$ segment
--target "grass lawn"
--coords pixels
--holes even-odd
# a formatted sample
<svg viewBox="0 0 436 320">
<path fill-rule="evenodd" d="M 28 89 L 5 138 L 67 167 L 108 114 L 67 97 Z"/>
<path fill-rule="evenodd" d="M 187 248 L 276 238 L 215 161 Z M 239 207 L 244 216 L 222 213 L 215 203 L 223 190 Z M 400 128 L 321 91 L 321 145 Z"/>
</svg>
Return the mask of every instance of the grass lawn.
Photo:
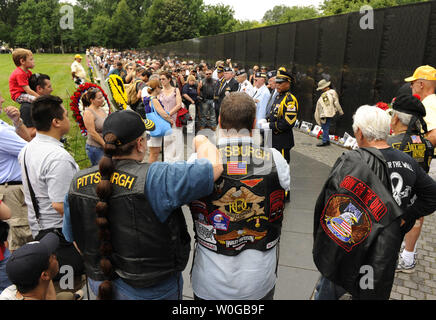
<svg viewBox="0 0 436 320">
<path fill-rule="evenodd" d="M 74 54 L 35 54 L 35 68 L 31 70 L 34 73 L 41 73 L 49 75 L 54 90 L 52 94 L 61 97 L 64 102 L 64 106 L 67 110 L 70 118 L 71 129 L 67 137 L 66 149 L 72 154 L 81 169 L 91 166 L 85 151 L 85 147 L 86 137 L 82 136 L 77 124 L 72 116 L 72 112 L 70 108 L 70 97 L 76 89 L 76 87 L 72 79 L 70 66 L 74 60 Z M 10 97 L 8 80 L 10 75 L 16 67 L 13 62 L 11 54 L 0 54 L 0 92 L 6 101 L 3 104 L 4 107 L 11 106 L 20 107 L 17 103 L 12 101 Z M 1 113 L 0 118 L 6 122 L 11 123 L 5 114 Z M 86 58 L 83 58 L 82 63 L 86 71 L 88 70 L 86 63 Z"/>
</svg>

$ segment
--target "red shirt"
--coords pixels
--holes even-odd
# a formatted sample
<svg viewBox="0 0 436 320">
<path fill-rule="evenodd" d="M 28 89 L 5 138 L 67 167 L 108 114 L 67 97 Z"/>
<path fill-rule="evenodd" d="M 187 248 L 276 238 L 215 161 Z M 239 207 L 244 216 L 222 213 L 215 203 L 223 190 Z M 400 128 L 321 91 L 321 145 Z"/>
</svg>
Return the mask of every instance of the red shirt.
<svg viewBox="0 0 436 320">
<path fill-rule="evenodd" d="M 9 86 L 11 98 L 15 101 L 22 93 L 26 93 L 22 86 L 26 86 L 29 85 L 29 80 L 32 74 L 32 73 L 29 69 L 26 74 L 20 67 L 17 67 L 13 72 L 10 77 L 9 80 Z"/>
</svg>

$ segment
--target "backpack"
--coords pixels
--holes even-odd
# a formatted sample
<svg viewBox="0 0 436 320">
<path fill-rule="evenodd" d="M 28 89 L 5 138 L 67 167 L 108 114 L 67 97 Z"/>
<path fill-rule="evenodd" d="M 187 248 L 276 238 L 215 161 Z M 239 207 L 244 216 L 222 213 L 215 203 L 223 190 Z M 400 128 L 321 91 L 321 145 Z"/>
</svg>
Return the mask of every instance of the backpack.
<svg viewBox="0 0 436 320">
<path fill-rule="evenodd" d="M 139 99 L 138 100 L 137 93 L 138 95 L 137 88 L 137 84 L 141 82 L 143 80 L 134 80 L 136 81 L 132 82 L 127 86 L 126 91 L 127 98 L 127 102 L 129 105 L 133 105 L 137 103 Z"/>
</svg>

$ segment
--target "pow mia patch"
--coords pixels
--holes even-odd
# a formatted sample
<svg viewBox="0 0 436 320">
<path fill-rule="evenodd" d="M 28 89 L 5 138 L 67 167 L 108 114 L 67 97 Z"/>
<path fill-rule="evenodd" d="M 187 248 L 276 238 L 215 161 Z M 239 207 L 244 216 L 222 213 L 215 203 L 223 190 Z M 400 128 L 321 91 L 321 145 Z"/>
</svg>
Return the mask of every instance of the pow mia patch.
<svg viewBox="0 0 436 320">
<path fill-rule="evenodd" d="M 214 227 L 211 225 L 207 225 L 202 223 L 198 221 L 195 221 L 196 235 L 197 233 L 198 238 L 202 240 L 207 243 L 216 244 L 216 242 L 214 234 Z"/>
</svg>

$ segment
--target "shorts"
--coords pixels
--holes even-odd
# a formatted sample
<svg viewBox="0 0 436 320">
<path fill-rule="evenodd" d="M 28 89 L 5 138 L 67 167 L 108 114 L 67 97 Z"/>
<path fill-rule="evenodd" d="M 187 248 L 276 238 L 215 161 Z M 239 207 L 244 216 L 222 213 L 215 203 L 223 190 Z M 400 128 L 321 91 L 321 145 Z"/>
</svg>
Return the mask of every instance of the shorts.
<svg viewBox="0 0 436 320">
<path fill-rule="evenodd" d="M 6 221 L 10 227 L 8 238 L 9 248 L 11 251 L 15 251 L 27 242 L 33 241 L 29 226 L 28 219 L 27 207 L 25 203 L 23 189 L 23 185 L 0 185 L 0 199 L 11 209 L 12 217 Z"/>
<path fill-rule="evenodd" d="M 15 101 L 20 104 L 26 103 L 32 103 L 36 98 L 35 96 L 24 93 L 22 93 L 17 97 Z"/>
<path fill-rule="evenodd" d="M 162 142 L 163 137 L 150 137 L 150 139 L 147 143 L 148 147 L 162 147 Z"/>
</svg>

